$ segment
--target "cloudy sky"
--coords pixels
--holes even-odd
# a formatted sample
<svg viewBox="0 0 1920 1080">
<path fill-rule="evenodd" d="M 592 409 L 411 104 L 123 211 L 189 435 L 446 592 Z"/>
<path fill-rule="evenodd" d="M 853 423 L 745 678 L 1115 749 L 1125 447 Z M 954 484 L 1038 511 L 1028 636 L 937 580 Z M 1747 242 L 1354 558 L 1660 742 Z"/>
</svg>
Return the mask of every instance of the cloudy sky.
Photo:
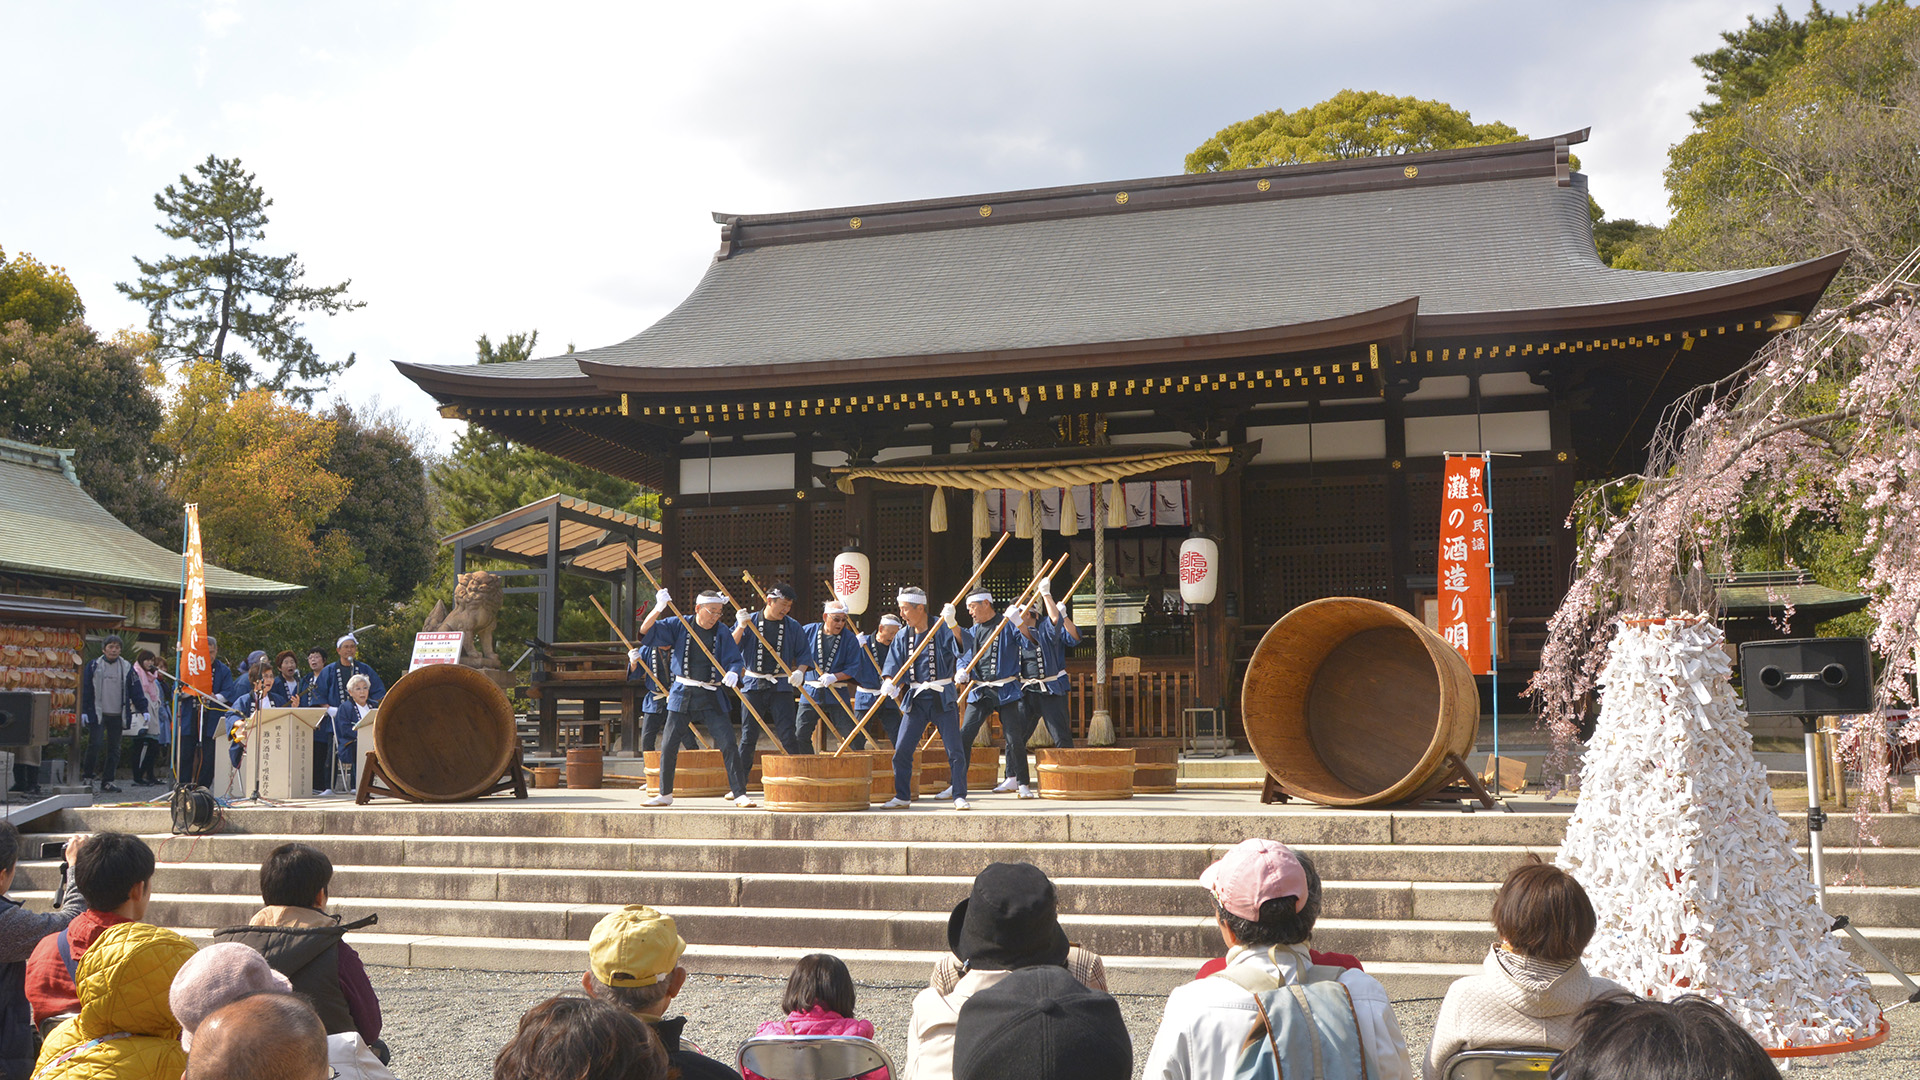
<svg viewBox="0 0 1920 1080">
<path fill-rule="evenodd" d="M 1704 88 L 1689 60 L 1762 5 L 1754 0 L 1213 2 L 739 3 L 329 3 L 151 2 L 72 4 L 0 0 L 0 63 L 14 92 L 0 170 L 0 247 L 67 267 L 101 330 L 143 323 L 146 315 L 112 288 L 135 274 L 131 256 L 165 252 L 151 196 L 210 153 L 241 158 L 275 202 L 265 250 L 299 252 L 316 284 L 348 279 L 365 309 L 308 325 L 322 355 L 360 357 L 331 392 L 397 412 L 447 440 L 453 427 L 388 361 L 470 361 L 475 336 L 538 328 L 544 352 L 606 344 L 639 332 L 691 290 L 718 243 L 710 211 L 766 212 L 1175 173 L 1192 147 L 1228 123 L 1278 107 L 1301 108 L 1346 87 L 1439 99 L 1537 138 L 1591 126 L 1592 140 L 1577 151 L 1608 214 L 1665 220 L 1661 167 Z"/>
</svg>

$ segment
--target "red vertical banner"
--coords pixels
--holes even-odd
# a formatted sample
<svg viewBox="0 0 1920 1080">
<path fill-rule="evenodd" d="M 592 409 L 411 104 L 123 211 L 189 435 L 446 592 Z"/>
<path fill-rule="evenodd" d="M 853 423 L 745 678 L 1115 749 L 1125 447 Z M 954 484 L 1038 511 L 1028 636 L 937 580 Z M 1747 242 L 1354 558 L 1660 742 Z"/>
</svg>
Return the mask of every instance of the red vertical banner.
<svg viewBox="0 0 1920 1080">
<path fill-rule="evenodd" d="M 180 678 L 183 683 L 204 695 L 212 694 L 211 657 L 207 618 L 208 614 L 205 590 L 205 568 L 196 503 L 186 506 L 186 568 L 182 602 L 181 636 L 178 655 L 182 658 Z"/>
<path fill-rule="evenodd" d="M 1448 457 L 1445 470 L 1439 536 L 1437 595 L 1439 607 L 1439 633 L 1465 657 L 1475 675 L 1492 673 L 1491 629 L 1490 524 L 1485 494 L 1486 460 L 1476 457 Z"/>
</svg>

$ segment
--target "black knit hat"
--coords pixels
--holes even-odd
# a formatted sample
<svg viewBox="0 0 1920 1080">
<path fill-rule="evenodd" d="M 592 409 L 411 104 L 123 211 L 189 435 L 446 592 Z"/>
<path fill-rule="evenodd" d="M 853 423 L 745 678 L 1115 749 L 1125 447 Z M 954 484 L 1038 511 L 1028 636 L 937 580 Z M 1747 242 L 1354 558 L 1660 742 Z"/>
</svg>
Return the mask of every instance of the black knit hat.
<svg viewBox="0 0 1920 1080">
<path fill-rule="evenodd" d="M 1029 863 L 995 863 L 983 869 L 976 877 L 970 897 L 955 907 L 949 919 L 948 940 L 953 953 L 971 969 L 1006 970 L 1042 965 L 1065 967 L 1069 943 L 1058 921 L 1056 889 L 1043 871 Z"/>
<path fill-rule="evenodd" d="M 1083 986 L 1063 967 L 1034 967 L 1011 972 L 1005 978 L 971 996 L 961 1007 L 955 1030 L 951 1076 L 958 1080 L 1132 1080 L 1133 1062 L 1130 1036 L 1116 1000 L 1108 994 Z"/>
</svg>

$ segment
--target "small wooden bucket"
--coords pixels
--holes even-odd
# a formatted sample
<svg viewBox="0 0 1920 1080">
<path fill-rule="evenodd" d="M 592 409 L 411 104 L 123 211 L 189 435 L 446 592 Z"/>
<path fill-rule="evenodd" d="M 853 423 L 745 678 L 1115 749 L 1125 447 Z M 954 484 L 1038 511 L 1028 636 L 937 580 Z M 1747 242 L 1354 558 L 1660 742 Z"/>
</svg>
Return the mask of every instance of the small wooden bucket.
<svg viewBox="0 0 1920 1080">
<path fill-rule="evenodd" d="M 530 770 L 533 780 L 533 787 L 538 789 L 559 787 L 561 770 L 558 766 L 531 766 Z"/>
<path fill-rule="evenodd" d="M 937 744 L 921 749 L 919 764 L 920 777 L 917 790 L 924 795 L 936 794 L 950 785 L 950 769 L 945 748 Z M 989 790 L 997 784 L 1001 752 L 1000 747 L 971 747 L 967 781 L 969 793 L 981 793 Z"/>
<path fill-rule="evenodd" d="M 893 798 L 895 793 L 893 774 L 893 750 L 871 749 L 866 751 L 850 751 L 846 754 L 865 753 L 872 757 L 874 770 L 872 779 L 871 802 L 884 803 Z M 909 792 L 919 791 L 921 764 L 916 759 L 909 781 Z"/>
<path fill-rule="evenodd" d="M 1037 751 L 1039 791 L 1041 798 L 1073 800 L 1131 799 L 1134 791 L 1135 752 L 1133 748 L 1081 748 L 1077 749 L 1042 749 Z"/>
<path fill-rule="evenodd" d="M 566 786 L 571 790 L 602 788 L 604 767 L 603 751 L 599 746 L 570 748 L 566 755 Z"/>
<path fill-rule="evenodd" d="M 1179 748 L 1177 744 L 1157 744 L 1134 747 L 1135 757 L 1134 788 L 1135 793 L 1175 793 L 1177 785 Z"/>
<path fill-rule="evenodd" d="M 688 797 L 707 797 L 722 796 L 730 793 L 722 751 L 717 750 L 681 749 L 677 757 L 674 795 Z M 652 794 L 658 794 L 660 787 L 660 751 L 648 751 L 643 755 L 647 790 Z"/>
<path fill-rule="evenodd" d="M 810 755 L 768 754 L 764 761 L 765 805 L 768 810 L 779 812 L 839 812 L 860 811 L 868 809 L 874 774 L 874 757 L 866 753 L 850 753 L 836 757 L 830 754 Z"/>
</svg>

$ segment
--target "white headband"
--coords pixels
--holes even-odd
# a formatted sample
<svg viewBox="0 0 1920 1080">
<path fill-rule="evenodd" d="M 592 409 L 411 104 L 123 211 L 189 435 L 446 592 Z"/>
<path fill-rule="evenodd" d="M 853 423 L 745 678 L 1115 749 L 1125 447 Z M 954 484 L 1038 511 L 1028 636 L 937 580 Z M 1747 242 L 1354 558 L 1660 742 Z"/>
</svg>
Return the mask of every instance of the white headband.
<svg viewBox="0 0 1920 1080">
<path fill-rule="evenodd" d="M 346 634 L 337 639 L 336 644 L 336 649 L 350 642 L 357 644 L 357 639 L 351 634 Z"/>
<path fill-rule="evenodd" d="M 721 593 L 707 591 L 699 593 L 695 601 L 696 606 L 707 605 L 722 605 L 728 602 L 727 598 Z"/>
<path fill-rule="evenodd" d="M 900 627 L 904 625 L 902 621 L 897 616 L 890 614 L 886 614 L 880 618 L 879 625 L 883 627 L 888 626 Z"/>
<path fill-rule="evenodd" d="M 897 602 L 917 604 L 923 606 L 927 604 L 927 597 L 923 590 L 909 588 L 901 588 L 897 594 Z"/>
<path fill-rule="evenodd" d="M 846 606 L 842 603 L 838 601 L 827 601 L 824 606 L 823 611 L 825 615 L 846 615 L 848 612 Z"/>
<path fill-rule="evenodd" d="M 975 603 L 986 603 L 990 604 L 994 601 L 992 595 L 989 590 L 982 589 L 971 594 L 966 597 L 966 602 L 970 604 Z"/>
</svg>

